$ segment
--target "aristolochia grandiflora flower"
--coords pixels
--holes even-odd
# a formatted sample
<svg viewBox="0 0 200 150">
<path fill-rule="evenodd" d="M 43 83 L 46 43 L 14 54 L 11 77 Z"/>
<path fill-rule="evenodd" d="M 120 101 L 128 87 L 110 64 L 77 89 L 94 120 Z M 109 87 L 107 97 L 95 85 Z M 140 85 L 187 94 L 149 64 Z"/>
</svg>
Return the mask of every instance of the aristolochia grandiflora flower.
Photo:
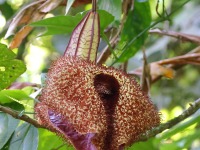
<svg viewBox="0 0 200 150">
<path fill-rule="evenodd" d="M 73 145 L 76 150 L 114 150 L 123 149 L 138 140 L 140 135 L 150 129 L 156 126 L 160 123 L 160 120 L 158 112 L 146 94 L 142 92 L 139 86 L 134 79 L 121 71 L 115 69 L 97 65 L 95 64 L 97 47 L 99 42 L 99 15 L 94 11 L 90 11 L 74 30 L 70 41 L 64 56 L 61 57 L 52 64 L 48 72 L 46 84 L 39 99 L 41 102 L 35 106 L 35 110 L 40 123 L 47 126 L 50 130 L 55 132 Z"/>
</svg>

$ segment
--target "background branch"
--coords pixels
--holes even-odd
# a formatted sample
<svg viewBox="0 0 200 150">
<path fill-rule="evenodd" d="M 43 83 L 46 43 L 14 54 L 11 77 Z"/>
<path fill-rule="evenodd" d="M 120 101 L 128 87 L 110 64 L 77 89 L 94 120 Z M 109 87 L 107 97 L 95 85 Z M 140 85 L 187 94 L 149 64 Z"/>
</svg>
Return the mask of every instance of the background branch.
<svg viewBox="0 0 200 150">
<path fill-rule="evenodd" d="M 141 136 L 139 141 L 145 141 L 152 137 L 153 137 L 167 129 L 169 129 L 173 127 L 174 126 L 187 118 L 195 113 L 200 107 L 200 98 L 198 99 L 193 103 L 189 105 L 191 106 L 182 113 L 182 114 L 177 117 L 174 118 L 163 124 L 161 124 L 157 127 L 149 131 L 145 134 L 144 134 Z"/>
<path fill-rule="evenodd" d="M 26 115 L 22 114 L 24 115 L 19 115 L 19 113 L 7 107 L 5 107 L 1 105 L 0 106 L 0 111 L 1 111 L 8 114 L 17 119 L 19 119 L 29 123 L 33 125 L 37 128 L 45 128 L 47 127 L 43 126 L 40 124 L 35 120 Z"/>
<path fill-rule="evenodd" d="M 195 43 L 199 45 L 200 43 L 200 36 L 191 35 L 189 34 L 181 33 L 173 31 L 166 31 L 158 29 L 153 29 L 149 30 L 149 33 L 152 34 L 164 35 L 169 36 L 176 38 L 177 38 L 183 41 L 187 41 Z"/>
<path fill-rule="evenodd" d="M 165 66 L 169 69 L 177 70 L 188 64 L 199 65 L 200 65 L 200 54 L 199 56 L 200 50 L 200 46 L 197 47 L 186 54 L 172 58 L 170 58 L 154 62 L 153 62 L 149 64 L 150 66 L 154 64 L 163 65 L 167 65 Z M 151 74 L 151 84 L 161 79 L 162 75 L 159 75 L 158 72 L 160 70 L 153 71 L 155 70 L 151 71 L 154 73 L 157 72 L 157 74 Z M 128 72 L 129 75 L 134 75 L 141 76 L 142 74 L 142 67 L 140 67 L 136 69 Z"/>
<path fill-rule="evenodd" d="M 137 141 L 145 141 L 152 137 L 153 137 L 167 129 L 169 129 L 173 127 L 174 126 L 187 118 L 195 113 L 200 107 L 200 98 L 193 103 L 189 105 L 191 106 L 182 113 L 182 114 L 177 117 L 173 118 L 175 119 L 170 120 L 167 122 L 163 124 L 161 124 L 157 127 L 153 128 L 153 129 L 146 132 L 145 134 L 141 135 L 140 139 Z M 0 106 L 0 111 L 1 111 L 8 114 L 17 119 L 19 119 L 27 122 L 33 125 L 38 128 L 45 128 L 46 130 L 46 127 L 40 124 L 35 120 L 26 115 L 24 115 L 20 116 L 18 112 L 16 112 L 13 110 L 9 108 L 5 107 L 1 105 Z"/>
</svg>

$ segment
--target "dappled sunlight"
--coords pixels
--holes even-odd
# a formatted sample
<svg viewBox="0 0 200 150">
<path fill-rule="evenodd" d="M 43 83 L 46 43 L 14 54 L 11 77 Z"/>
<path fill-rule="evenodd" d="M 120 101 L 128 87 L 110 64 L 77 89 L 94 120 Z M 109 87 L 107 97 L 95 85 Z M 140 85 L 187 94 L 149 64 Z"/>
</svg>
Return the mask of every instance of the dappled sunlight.
<svg viewBox="0 0 200 150">
<path fill-rule="evenodd" d="M 9 4 L 14 8 L 12 9 L 17 9 L 24 4 L 27 0 L 7 0 Z"/>
<path fill-rule="evenodd" d="M 49 50 L 47 48 L 43 47 L 37 46 L 30 44 L 30 46 L 27 52 L 28 52 L 26 56 L 25 57 L 25 61 L 27 65 L 27 73 L 29 76 L 29 81 L 32 82 L 40 84 L 41 83 L 41 79 L 40 74 L 41 76 L 42 69 L 44 69 L 46 62 L 47 59 L 49 55 Z"/>
<path fill-rule="evenodd" d="M 1 15 L 1 12 L 0 15 L 0 32 L 2 30 L 6 23 L 5 17 Z"/>
</svg>

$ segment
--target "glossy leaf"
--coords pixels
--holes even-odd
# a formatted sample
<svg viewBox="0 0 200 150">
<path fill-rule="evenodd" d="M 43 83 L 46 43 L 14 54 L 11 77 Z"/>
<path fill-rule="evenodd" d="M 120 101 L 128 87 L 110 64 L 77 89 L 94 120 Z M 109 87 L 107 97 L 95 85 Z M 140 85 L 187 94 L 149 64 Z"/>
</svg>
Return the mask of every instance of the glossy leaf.
<svg viewBox="0 0 200 150">
<path fill-rule="evenodd" d="M 49 18 L 39 21 L 29 24 L 32 26 L 39 27 L 46 27 L 47 30 L 46 31 L 43 35 L 49 35 L 60 34 L 64 34 L 71 33 L 75 27 L 81 20 L 87 12 L 82 12 L 84 13 L 78 13 L 77 15 L 73 16 L 58 16 Z M 114 19 L 114 17 L 109 13 L 103 10 L 99 10 L 98 12 L 100 17 L 100 30 L 103 31 Z"/>
<path fill-rule="evenodd" d="M 21 111 L 22 113 L 25 109 L 25 107 L 21 104 L 17 102 L 9 102 L 11 103 L 0 104 L 3 106 L 8 107 L 14 110 L 19 112 L 19 115 Z"/>
<path fill-rule="evenodd" d="M 7 87 L 21 75 L 26 69 L 25 64 L 21 61 L 13 58 L 17 57 L 16 56 L 13 52 L 6 47 L 6 45 L 0 44 L 0 84 L 0 90 L 1 90 Z"/>
<path fill-rule="evenodd" d="M 38 129 L 31 125 L 27 123 L 24 123 L 18 127 L 15 131 L 10 142 L 9 150 L 37 150 L 38 144 Z"/>
<path fill-rule="evenodd" d="M 74 28 L 82 18 L 83 16 L 84 15 L 80 14 L 80 13 L 75 16 L 58 16 L 45 19 L 29 24 L 32 26 L 39 27 L 39 26 L 42 27 L 46 27 L 47 29 L 47 31 L 42 35 L 49 35 L 58 34 L 62 34 L 71 33 Z"/>
<path fill-rule="evenodd" d="M 114 16 L 106 11 L 104 10 L 98 10 L 97 12 L 99 13 L 100 19 L 100 31 L 103 32 L 106 27 L 114 21 Z"/>
<path fill-rule="evenodd" d="M 20 90 L 3 90 L 1 91 L 0 92 L 0 104 L 11 103 L 9 102 L 18 101 L 16 102 L 20 101 L 18 102 L 22 101 L 22 104 L 25 99 L 25 101 L 29 100 L 33 100 L 32 98 L 27 95 L 24 91 Z"/>
<path fill-rule="evenodd" d="M 15 119 L 9 115 L 5 113 L 1 112 L 0 113 L 0 149 L 5 145 L 13 133 L 17 126 L 19 122 L 19 120 Z"/>
<path fill-rule="evenodd" d="M 146 28 L 150 26 L 151 20 L 151 16 L 149 2 L 135 2 L 134 9 L 135 10 L 130 11 L 127 18 L 126 22 L 125 22 L 123 30 L 121 35 L 121 39 L 118 47 L 122 47 L 122 51 L 120 56 L 117 61 L 123 62 L 127 60 L 135 54 L 141 47 L 144 43 L 146 38 L 147 38 L 147 32 L 145 32 L 142 34 L 141 34 Z M 126 45 L 124 46 L 121 45 Z"/>
</svg>

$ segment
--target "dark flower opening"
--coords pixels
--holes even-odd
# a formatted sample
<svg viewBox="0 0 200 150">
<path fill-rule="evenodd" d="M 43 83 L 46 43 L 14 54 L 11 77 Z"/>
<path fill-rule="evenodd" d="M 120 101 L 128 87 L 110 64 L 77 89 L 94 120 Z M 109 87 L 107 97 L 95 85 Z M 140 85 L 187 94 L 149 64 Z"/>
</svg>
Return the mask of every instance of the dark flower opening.
<svg viewBox="0 0 200 150">
<path fill-rule="evenodd" d="M 94 79 L 94 86 L 96 91 L 100 97 L 103 102 L 104 107 L 106 114 L 107 129 L 106 134 L 104 139 L 103 150 L 110 149 L 111 149 L 112 145 L 112 138 L 114 130 L 114 114 L 117 102 L 118 102 L 119 98 L 119 90 L 120 86 L 116 78 L 110 75 L 105 74 L 101 73 L 101 74 L 96 75 Z"/>
<path fill-rule="evenodd" d="M 120 87 L 118 82 L 116 78 L 110 75 L 105 74 L 101 73 L 101 74 L 96 75 L 94 79 L 94 86 L 97 93 L 98 93 L 102 100 L 116 101 L 119 97 L 119 87 Z"/>
</svg>

